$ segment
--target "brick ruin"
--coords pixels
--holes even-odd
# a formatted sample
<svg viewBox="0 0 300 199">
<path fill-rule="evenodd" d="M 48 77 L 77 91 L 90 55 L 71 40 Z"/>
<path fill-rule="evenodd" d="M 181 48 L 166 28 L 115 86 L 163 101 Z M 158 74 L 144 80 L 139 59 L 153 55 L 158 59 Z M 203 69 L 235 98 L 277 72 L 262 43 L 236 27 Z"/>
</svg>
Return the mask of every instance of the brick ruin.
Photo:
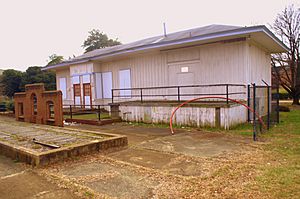
<svg viewBox="0 0 300 199">
<path fill-rule="evenodd" d="M 40 124 L 45 124 L 59 126 L 63 127 L 63 116 L 62 95 L 62 91 L 45 91 L 44 84 L 40 83 L 36 84 L 30 84 L 25 86 L 25 92 L 15 93 L 14 97 L 15 109 L 15 114 L 16 120 L 21 121 Z"/>
</svg>

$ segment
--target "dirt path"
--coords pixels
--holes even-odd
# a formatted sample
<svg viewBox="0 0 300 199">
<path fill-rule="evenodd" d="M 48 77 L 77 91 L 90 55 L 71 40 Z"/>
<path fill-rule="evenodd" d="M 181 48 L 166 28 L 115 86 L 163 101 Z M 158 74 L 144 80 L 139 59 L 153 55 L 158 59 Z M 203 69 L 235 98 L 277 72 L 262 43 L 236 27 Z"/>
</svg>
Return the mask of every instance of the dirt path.
<svg viewBox="0 0 300 199">
<path fill-rule="evenodd" d="M 16 163 L 9 159 L 2 156 L 0 156 L 0 198 L 10 199 L 29 198 L 41 198 L 50 199 L 67 198 L 65 199 L 79 198 L 67 189 L 62 188 L 53 183 L 47 181 L 47 179 L 35 173 L 31 168 L 20 163 Z"/>
</svg>

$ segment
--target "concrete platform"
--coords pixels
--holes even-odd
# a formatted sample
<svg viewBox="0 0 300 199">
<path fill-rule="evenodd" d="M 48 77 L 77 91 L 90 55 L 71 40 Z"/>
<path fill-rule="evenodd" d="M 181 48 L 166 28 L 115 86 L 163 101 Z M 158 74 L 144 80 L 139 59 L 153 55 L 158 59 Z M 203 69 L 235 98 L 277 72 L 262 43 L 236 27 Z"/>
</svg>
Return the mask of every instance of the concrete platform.
<svg viewBox="0 0 300 199">
<path fill-rule="evenodd" d="M 72 157 L 96 151 L 101 151 L 113 148 L 127 146 L 128 142 L 126 136 L 85 130 L 77 130 L 66 128 L 18 122 L 11 118 L 0 116 L 0 153 L 15 160 L 28 163 L 34 166 L 45 165 L 70 157 Z M 35 143 L 33 139 L 45 144 L 60 146 L 54 149 L 50 147 Z"/>
</svg>

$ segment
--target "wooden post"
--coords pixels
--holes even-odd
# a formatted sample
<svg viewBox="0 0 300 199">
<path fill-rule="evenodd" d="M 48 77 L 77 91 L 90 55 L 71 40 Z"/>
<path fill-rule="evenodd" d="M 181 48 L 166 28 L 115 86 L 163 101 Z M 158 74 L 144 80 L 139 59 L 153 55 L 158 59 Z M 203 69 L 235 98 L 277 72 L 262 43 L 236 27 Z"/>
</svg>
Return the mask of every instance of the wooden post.
<svg viewBox="0 0 300 199">
<path fill-rule="evenodd" d="M 72 105 L 70 105 L 70 117 L 72 120 Z"/>
<path fill-rule="evenodd" d="M 98 110 L 98 121 L 102 120 L 101 119 L 101 115 L 100 114 L 101 112 L 100 105 L 97 106 Z"/>
</svg>

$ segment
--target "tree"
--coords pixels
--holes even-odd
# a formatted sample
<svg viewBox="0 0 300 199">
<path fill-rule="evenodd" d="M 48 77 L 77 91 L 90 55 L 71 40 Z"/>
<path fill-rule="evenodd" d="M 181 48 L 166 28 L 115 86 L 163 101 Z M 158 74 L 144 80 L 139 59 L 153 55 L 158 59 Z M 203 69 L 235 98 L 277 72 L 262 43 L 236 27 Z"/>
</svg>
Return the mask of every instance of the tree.
<svg viewBox="0 0 300 199">
<path fill-rule="evenodd" d="M 23 81 L 21 85 L 21 89 L 24 90 L 24 86 L 27 84 L 40 83 L 44 83 L 46 91 L 47 90 L 55 90 L 56 88 L 56 80 L 55 73 L 51 71 L 44 71 L 40 70 L 43 68 L 36 66 L 31 66 L 33 67 L 29 67 L 24 74 L 24 76 Z"/>
<path fill-rule="evenodd" d="M 89 52 L 93 50 L 103 48 L 118 45 L 122 43 L 117 40 L 119 39 L 112 40 L 114 39 L 109 39 L 107 35 L 99 30 L 98 29 L 94 29 L 90 31 L 89 30 L 89 35 L 87 39 L 84 42 L 82 46 L 84 49 L 85 47 L 85 53 Z"/>
<path fill-rule="evenodd" d="M 61 63 L 64 59 L 64 57 L 63 56 L 55 55 L 57 54 L 53 54 L 49 56 L 49 60 L 47 66 L 52 65 L 53 65 Z"/>
<path fill-rule="evenodd" d="M 23 79 L 24 76 L 22 72 L 16 70 L 10 69 L 4 71 L 1 77 L 1 83 L 3 87 L 3 94 L 9 97 L 11 97 L 13 96 L 15 92 L 20 92 L 21 90 L 21 86 Z"/>
<path fill-rule="evenodd" d="M 18 70 L 9 69 L 4 71 L 0 78 L 0 84 L 2 88 L 2 94 L 11 97 L 17 92 L 21 92 L 25 90 L 25 85 L 27 84 L 40 83 L 44 83 L 46 91 L 47 90 L 55 90 L 56 88 L 56 80 L 55 73 L 51 71 L 41 71 L 42 67 L 34 66 L 33 67 L 29 67 L 26 71 L 27 72 L 16 71 Z"/>
<path fill-rule="evenodd" d="M 300 9 L 294 7 L 294 4 L 285 8 L 282 12 L 278 14 L 275 21 L 272 26 L 272 28 L 282 41 L 284 43 L 289 47 L 289 51 L 286 53 L 276 54 L 272 55 L 272 66 L 274 70 L 273 74 L 279 83 L 289 94 L 293 99 L 293 104 L 299 105 L 300 91 L 300 56 L 299 52 L 300 34 Z"/>
<path fill-rule="evenodd" d="M 3 94 L 4 96 L 4 86 L 2 82 L 2 75 L 3 71 L 4 70 L 0 69 L 0 98 Z"/>
</svg>

